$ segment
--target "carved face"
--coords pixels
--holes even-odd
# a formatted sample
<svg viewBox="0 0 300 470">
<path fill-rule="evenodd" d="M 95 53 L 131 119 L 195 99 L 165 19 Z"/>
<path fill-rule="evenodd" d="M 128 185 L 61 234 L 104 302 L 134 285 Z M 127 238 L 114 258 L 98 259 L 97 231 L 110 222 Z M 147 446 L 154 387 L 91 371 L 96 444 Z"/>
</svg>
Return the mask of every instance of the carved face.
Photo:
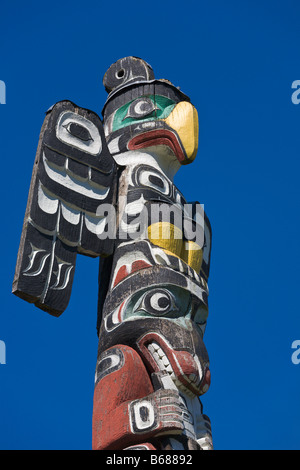
<svg viewBox="0 0 300 470">
<path fill-rule="evenodd" d="M 194 394 L 203 394 L 209 387 L 209 359 L 202 340 L 203 333 L 208 311 L 206 307 L 187 290 L 171 284 L 162 284 L 140 289 L 135 292 L 115 308 L 113 312 L 105 316 L 101 336 L 106 349 L 118 339 L 120 344 L 124 341 L 140 353 L 150 373 L 163 371 L 168 373 L 179 388 L 185 391 L 189 391 Z"/>
<path fill-rule="evenodd" d="M 150 94 L 139 94 L 144 91 L 138 87 L 131 95 L 129 101 L 129 95 L 124 96 L 122 101 L 117 102 L 117 108 L 112 110 L 110 105 L 106 111 L 104 117 L 104 127 L 107 140 L 111 153 L 115 154 L 129 150 L 145 149 L 153 146 L 168 147 L 176 157 L 180 164 L 187 164 L 193 161 L 196 156 L 198 145 L 198 116 L 195 108 L 189 101 L 180 101 L 176 94 L 170 95 L 160 85 L 160 93 L 166 94 L 157 94 L 155 84 L 148 86 Z"/>
</svg>

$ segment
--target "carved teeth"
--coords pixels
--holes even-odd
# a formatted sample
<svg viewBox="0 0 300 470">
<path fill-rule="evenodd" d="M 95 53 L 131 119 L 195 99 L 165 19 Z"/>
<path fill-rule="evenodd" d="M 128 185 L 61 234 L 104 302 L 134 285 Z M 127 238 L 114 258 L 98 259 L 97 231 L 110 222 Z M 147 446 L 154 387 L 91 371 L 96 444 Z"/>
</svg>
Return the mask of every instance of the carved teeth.
<svg viewBox="0 0 300 470">
<path fill-rule="evenodd" d="M 161 357 L 161 359 L 165 357 L 166 359 L 166 357 L 161 348 L 160 347 L 157 351 L 157 353 L 159 357 L 160 359 Z"/>
<path fill-rule="evenodd" d="M 176 377 L 172 367 L 167 357 L 161 347 L 155 342 L 147 344 L 147 348 L 150 353 L 161 371 L 166 371 L 172 379 L 174 383 L 178 389 L 183 391 L 187 395 L 192 397 L 195 395 L 193 391 L 184 386 L 180 380 Z M 190 374 L 189 376 L 183 375 L 183 377 L 187 382 L 193 386 L 197 386 L 199 381 L 199 377 L 195 374 Z"/>
<path fill-rule="evenodd" d="M 162 356 L 162 360 L 166 368 L 169 364 L 169 363 L 168 359 L 164 356 L 163 358 Z"/>
<path fill-rule="evenodd" d="M 153 354 L 155 350 L 153 344 L 151 343 L 149 343 L 147 347 L 149 351 L 151 354 L 152 355 Z"/>
<path fill-rule="evenodd" d="M 152 342 L 147 345 L 147 347 L 153 358 L 161 371 L 167 371 L 169 375 L 173 378 L 175 378 L 175 375 L 172 367 L 167 357 L 164 352 L 161 348 L 156 342 Z"/>
</svg>

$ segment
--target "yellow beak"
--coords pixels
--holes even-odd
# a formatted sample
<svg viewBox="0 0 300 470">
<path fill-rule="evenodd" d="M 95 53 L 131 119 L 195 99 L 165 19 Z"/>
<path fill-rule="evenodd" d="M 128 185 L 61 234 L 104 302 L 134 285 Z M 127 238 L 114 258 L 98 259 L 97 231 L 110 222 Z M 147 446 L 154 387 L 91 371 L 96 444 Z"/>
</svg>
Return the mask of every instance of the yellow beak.
<svg viewBox="0 0 300 470">
<path fill-rule="evenodd" d="M 171 128 L 175 130 L 181 142 L 181 144 L 186 154 L 186 160 L 181 163 L 183 164 L 187 164 L 192 162 L 195 158 L 197 153 L 198 147 L 199 130 L 198 115 L 196 108 L 190 103 L 186 101 L 178 103 L 168 117 L 164 120 L 167 125 Z"/>
</svg>

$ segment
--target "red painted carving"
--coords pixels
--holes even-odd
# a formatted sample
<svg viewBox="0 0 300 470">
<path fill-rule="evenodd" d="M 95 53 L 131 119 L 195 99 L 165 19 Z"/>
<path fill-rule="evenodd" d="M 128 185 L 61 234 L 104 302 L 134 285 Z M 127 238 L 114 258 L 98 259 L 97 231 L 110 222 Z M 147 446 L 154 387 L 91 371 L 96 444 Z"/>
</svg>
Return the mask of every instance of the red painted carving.
<svg viewBox="0 0 300 470">
<path fill-rule="evenodd" d="M 136 351 L 127 346 L 118 345 L 110 349 L 113 353 L 116 349 L 123 355 L 123 365 L 118 369 L 106 374 L 98 383 L 95 388 L 94 397 L 93 422 L 93 449 L 100 450 L 118 450 L 135 445 L 146 445 L 148 449 L 156 449 L 155 444 L 147 441 L 163 434 L 180 434 L 183 430 L 182 411 L 178 392 L 174 390 L 153 390 L 153 386 L 145 366 Z"/>
<path fill-rule="evenodd" d="M 174 153 L 177 157 L 178 161 L 182 163 L 186 158 L 182 149 L 174 132 L 166 129 L 156 130 L 146 132 L 139 135 L 131 139 L 128 144 L 128 150 L 136 150 L 153 146 L 162 145 L 168 146 Z"/>
</svg>

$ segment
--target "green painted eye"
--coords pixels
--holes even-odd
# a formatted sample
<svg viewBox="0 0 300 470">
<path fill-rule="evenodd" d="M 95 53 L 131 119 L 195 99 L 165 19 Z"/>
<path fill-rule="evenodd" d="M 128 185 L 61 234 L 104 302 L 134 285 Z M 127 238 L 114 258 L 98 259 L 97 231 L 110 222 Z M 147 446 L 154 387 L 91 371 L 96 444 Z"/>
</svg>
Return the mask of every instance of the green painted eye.
<svg viewBox="0 0 300 470">
<path fill-rule="evenodd" d="M 112 132 L 113 132 L 119 129 L 138 122 L 151 121 L 158 119 L 165 119 L 171 112 L 174 108 L 176 104 L 174 101 L 166 97 L 158 95 L 146 95 L 148 96 L 143 96 L 124 105 L 116 111 L 113 119 Z"/>
<path fill-rule="evenodd" d="M 153 289 L 148 292 L 146 292 L 135 307 L 135 311 L 143 311 L 146 313 L 156 316 L 162 316 L 172 313 L 178 312 L 175 299 L 172 293 L 166 289 Z"/>
<path fill-rule="evenodd" d="M 143 289 L 133 295 L 127 304 L 124 313 L 124 320 L 140 317 L 149 318 L 162 317 L 174 321 L 184 327 L 186 327 L 186 320 L 190 318 L 191 311 L 190 294 L 188 291 L 176 286 L 168 285 L 163 287 L 158 286 L 146 289 Z"/>
<path fill-rule="evenodd" d="M 125 119 L 132 118 L 139 119 L 139 118 L 148 116 L 152 114 L 155 110 L 159 109 L 159 108 L 155 106 L 154 102 L 149 98 L 143 97 L 145 98 L 140 98 L 132 102 L 129 107 L 126 115 L 123 119 L 123 122 Z"/>
</svg>

